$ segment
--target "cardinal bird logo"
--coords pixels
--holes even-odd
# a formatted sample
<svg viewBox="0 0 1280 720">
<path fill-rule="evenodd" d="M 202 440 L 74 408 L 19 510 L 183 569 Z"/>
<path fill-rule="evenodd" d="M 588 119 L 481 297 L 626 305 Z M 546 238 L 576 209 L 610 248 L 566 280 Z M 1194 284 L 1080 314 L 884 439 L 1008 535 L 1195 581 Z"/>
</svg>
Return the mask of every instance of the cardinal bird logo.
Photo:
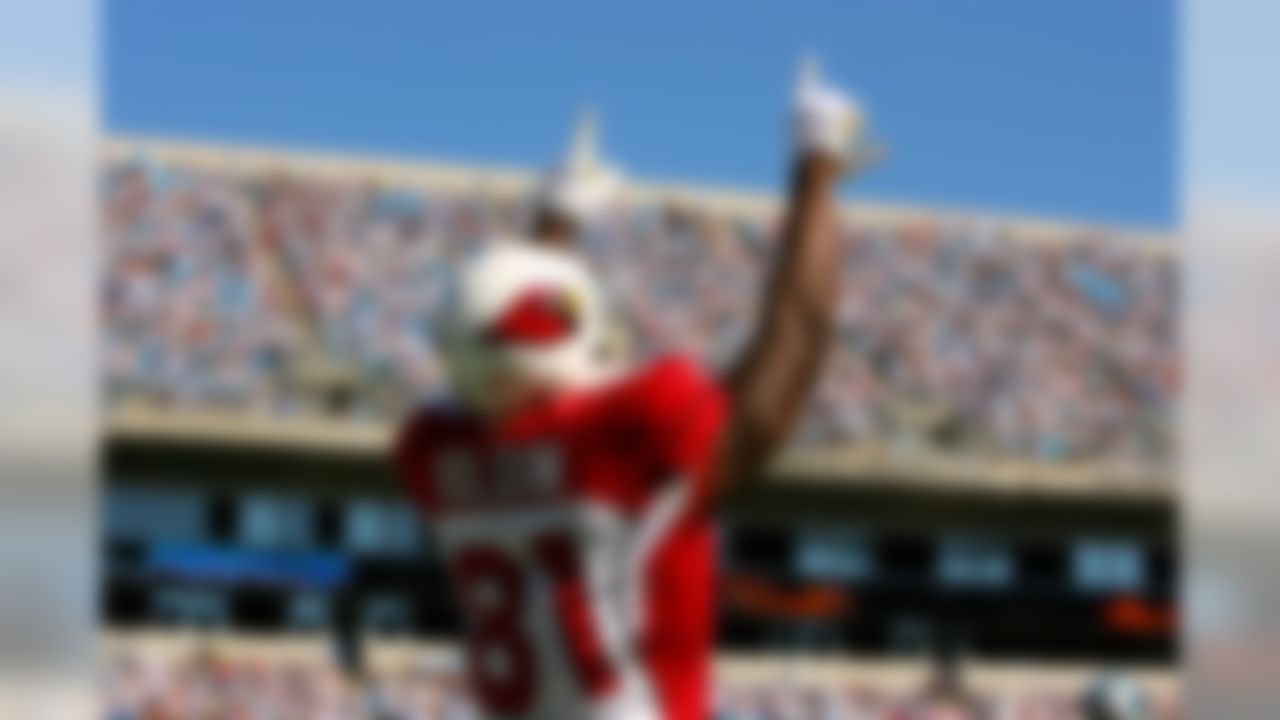
<svg viewBox="0 0 1280 720">
<path fill-rule="evenodd" d="M 488 341 L 499 344 L 549 345 L 564 340 L 578 328 L 578 304 L 570 293 L 558 288 L 540 286 L 528 290 L 518 295 L 497 318 L 486 334 Z"/>
</svg>

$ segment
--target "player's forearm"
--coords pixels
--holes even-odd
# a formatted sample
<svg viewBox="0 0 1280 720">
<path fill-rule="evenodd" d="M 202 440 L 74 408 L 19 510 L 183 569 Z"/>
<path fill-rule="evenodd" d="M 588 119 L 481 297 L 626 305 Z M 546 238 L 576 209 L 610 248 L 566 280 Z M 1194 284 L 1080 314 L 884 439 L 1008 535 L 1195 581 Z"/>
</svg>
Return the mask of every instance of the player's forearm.
<svg viewBox="0 0 1280 720">
<path fill-rule="evenodd" d="M 822 344 L 830 332 L 838 286 L 839 255 L 837 251 L 835 190 L 840 174 L 839 164 L 831 158 L 816 153 L 797 158 L 793 167 L 788 205 L 782 228 L 780 252 L 770 284 L 769 296 L 772 307 L 767 308 L 766 324 L 778 328 L 772 332 L 793 334 L 800 337 L 804 350 Z"/>
<path fill-rule="evenodd" d="M 778 256 L 766 288 L 766 300 L 753 338 L 741 363 L 728 378 L 735 406 L 726 478 L 737 481 L 756 477 L 769 458 L 786 441 L 820 373 L 825 356 L 832 341 L 838 284 L 839 260 L 836 234 L 834 189 L 839 176 L 839 165 L 824 156 L 812 155 L 799 158 L 793 167 L 788 205 L 779 242 Z"/>
<path fill-rule="evenodd" d="M 779 253 L 767 293 L 767 304 L 760 322 L 761 340 L 767 345 L 763 353 L 780 378 L 774 382 L 764 384 L 762 402 L 767 403 L 779 419 L 778 426 L 768 439 L 773 445 L 785 439 L 816 378 L 831 341 L 838 284 L 839 257 L 837 251 L 834 192 L 839 175 L 838 163 L 820 155 L 810 155 L 798 159 L 793 167 L 788 205 L 780 239 Z"/>
<path fill-rule="evenodd" d="M 757 329 L 763 361 L 778 378 L 762 384 L 754 391 L 776 412 L 789 417 L 802 402 L 830 343 L 837 289 L 839 258 L 836 252 L 834 188 L 839 174 L 838 166 L 827 158 L 815 155 L 798 159 L 793 166 L 788 204 L 779 241 L 778 255 L 766 291 L 766 302 Z"/>
</svg>

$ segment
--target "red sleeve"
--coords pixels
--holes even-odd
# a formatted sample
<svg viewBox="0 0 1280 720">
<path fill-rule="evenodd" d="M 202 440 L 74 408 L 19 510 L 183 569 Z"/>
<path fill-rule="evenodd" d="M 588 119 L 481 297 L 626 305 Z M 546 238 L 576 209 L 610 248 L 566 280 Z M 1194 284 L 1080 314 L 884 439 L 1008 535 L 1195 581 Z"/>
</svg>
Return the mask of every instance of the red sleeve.
<svg viewBox="0 0 1280 720">
<path fill-rule="evenodd" d="M 398 432 L 393 450 L 394 471 L 399 483 L 419 507 L 425 511 L 432 507 L 430 485 L 427 445 L 430 434 L 428 430 L 431 421 L 425 412 L 419 411 L 404 421 Z"/>
<path fill-rule="evenodd" d="M 714 465 L 726 415 L 726 403 L 724 393 L 716 381 L 696 362 L 688 358 L 674 357 L 656 362 L 644 376 L 640 385 L 637 398 L 649 429 L 650 452 L 665 478 L 675 476 L 698 485 L 698 496 L 709 497 L 714 477 Z"/>
</svg>

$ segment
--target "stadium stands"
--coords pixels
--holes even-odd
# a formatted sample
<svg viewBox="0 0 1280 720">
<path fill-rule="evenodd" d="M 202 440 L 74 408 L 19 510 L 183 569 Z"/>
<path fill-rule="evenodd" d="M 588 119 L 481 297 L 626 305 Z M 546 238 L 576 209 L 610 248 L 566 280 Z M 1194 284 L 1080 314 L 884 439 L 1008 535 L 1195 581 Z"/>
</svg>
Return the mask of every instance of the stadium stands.
<svg viewBox="0 0 1280 720">
<path fill-rule="evenodd" d="M 224 411 L 278 417 L 384 422 L 440 385 L 430 326 L 446 288 L 448 263 L 486 234 L 519 225 L 528 178 L 508 173 L 411 166 L 119 140 L 110 146 L 103 162 L 105 373 L 111 406 Z M 874 447 L 887 457 L 956 457 L 1165 468 L 1171 459 L 1171 421 L 1178 379 L 1174 310 L 1177 300 L 1175 257 L 1162 238 L 1148 234 L 975 217 L 856 208 L 843 228 L 846 262 L 839 344 L 798 441 L 803 447 Z M 639 354 L 689 350 L 714 363 L 723 362 L 744 337 L 773 235 L 773 205 L 768 198 L 645 185 L 591 231 L 587 246 L 608 278 Z"/>
<path fill-rule="evenodd" d="M 218 636 L 155 635 L 111 638 L 104 656 L 102 716 L 111 720 L 186 720 L 190 718 L 292 718 L 362 720 L 469 720 L 475 717 L 454 658 L 438 646 L 394 645 L 383 652 L 371 674 L 374 693 L 364 694 L 325 655 L 322 643 L 308 639 L 254 641 Z M 922 662 L 834 665 L 814 660 L 800 666 L 782 660 L 727 659 L 719 663 L 715 720 L 923 720 L 986 717 L 1008 720 L 1074 720 L 1079 717 L 1079 698 L 1096 671 L 1082 667 L 976 665 L 946 684 Z M 1153 701 L 1153 720 L 1180 718 L 1180 695 L 1168 671 L 1147 672 L 1133 675 Z"/>
</svg>

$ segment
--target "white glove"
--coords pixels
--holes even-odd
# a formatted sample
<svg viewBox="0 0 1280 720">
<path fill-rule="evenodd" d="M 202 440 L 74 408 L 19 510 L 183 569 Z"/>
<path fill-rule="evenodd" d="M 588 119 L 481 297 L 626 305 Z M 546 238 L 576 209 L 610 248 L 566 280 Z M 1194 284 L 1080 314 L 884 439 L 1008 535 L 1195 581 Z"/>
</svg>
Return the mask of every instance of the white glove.
<svg viewBox="0 0 1280 720">
<path fill-rule="evenodd" d="M 568 153 L 562 163 L 552 168 L 543 178 L 537 190 L 536 202 L 540 207 L 565 217 L 582 226 L 617 197 L 622 185 L 622 175 L 617 169 L 607 164 L 599 155 L 597 145 L 598 133 L 594 115 L 588 112 L 582 116 L 575 130 Z"/>
<path fill-rule="evenodd" d="M 836 160 L 847 167 L 860 150 L 864 120 L 859 104 L 840 90 L 825 84 L 820 77 L 817 62 L 808 57 L 801 65 L 795 93 L 792 118 L 795 148 L 798 154 L 821 153 Z"/>
</svg>

